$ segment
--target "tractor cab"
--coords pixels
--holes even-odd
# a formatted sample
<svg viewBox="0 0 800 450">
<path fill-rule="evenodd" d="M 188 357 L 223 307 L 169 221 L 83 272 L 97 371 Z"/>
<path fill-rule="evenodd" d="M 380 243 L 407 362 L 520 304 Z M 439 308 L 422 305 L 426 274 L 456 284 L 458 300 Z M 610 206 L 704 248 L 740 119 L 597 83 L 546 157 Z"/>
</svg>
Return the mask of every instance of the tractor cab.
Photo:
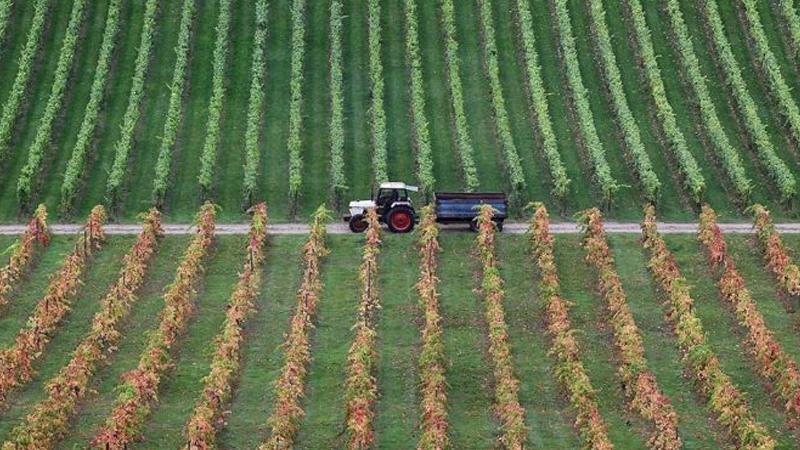
<svg viewBox="0 0 800 450">
<path fill-rule="evenodd" d="M 348 214 L 344 216 L 344 221 L 348 222 L 352 232 L 363 232 L 367 229 L 366 210 L 370 208 L 375 208 L 380 222 L 386 223 L 392 232 L 403 233 L 412 231 L 415 224 L 418 220 L 410 197 L 410 193 L 419 191 L 416 186 L 411 186 L 401 182 L 386 182 L 381 184 L 373 199 L 350 202 Z"/>
</svg>

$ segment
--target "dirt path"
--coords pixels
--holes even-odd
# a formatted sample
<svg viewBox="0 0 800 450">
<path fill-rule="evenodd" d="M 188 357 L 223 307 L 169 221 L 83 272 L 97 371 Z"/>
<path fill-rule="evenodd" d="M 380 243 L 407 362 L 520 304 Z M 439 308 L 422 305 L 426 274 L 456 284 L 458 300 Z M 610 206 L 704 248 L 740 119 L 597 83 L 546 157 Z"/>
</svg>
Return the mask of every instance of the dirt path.
<svg viewBox="0 0 800 450">
<path fill-rule="evenodd" d="M 269 225 L 268 230 L 269 234 L 306 234 L 309 230 L 308 225 L 300 223 L 285 223 Z M 695 233 L 697 229 L 697 223 L 658 223 L 659 232 L 666 234 Z M 138 233 L 142 228 L 137 224 L 110 224 L 105 226 L 105 233 L 112 235 L 128 235 Z M 608 233 L 640 233 L 640 225 L 636 223 L 605 222 L 605 228 Z M 217 224 L 217 234 L 246 234 L 249 228 L 249 224 Z M 750 223 L 724 223 L 719 225 L 724 233 L 752 233 L 753 229 Z M 551 223 L 551 231 L 556 234 L 575 233 L 580 231 L 578 224 L 571 222 Z M 194 226 L 186 224 L 164 224 L 165 234 L 172 235 L 188 234 L 194 232 Z M 81 225 L 75 224 L 52 224 L 51 229 L 54 234 L 75 234 L 81 230 Z M 526 232 L 528 223 L 505 223 L 503 233 L 520 234 Z M 779 232 L 787 234 L 800 233 L 800 223 L 780 223 L 775 225 Z M 0 225 L 0 235 L 20 235 L 24 229 L 25 225 Z M 345 223 L 334 223 L 327 226 L 330 234 L 346 234 L 351 233 Z M 441 229 L 453 232 L 470 232 L 465 225 L 443 225 Z"/>
</svg>

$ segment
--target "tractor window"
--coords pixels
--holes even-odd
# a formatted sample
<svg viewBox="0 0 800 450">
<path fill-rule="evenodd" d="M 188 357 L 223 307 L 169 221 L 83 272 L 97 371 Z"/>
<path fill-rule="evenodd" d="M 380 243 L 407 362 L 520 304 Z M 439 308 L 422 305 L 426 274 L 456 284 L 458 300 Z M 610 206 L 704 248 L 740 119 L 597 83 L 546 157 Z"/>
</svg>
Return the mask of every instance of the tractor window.
<svg viewBox="0 0 800 450">
<path fill-rule="evenodd" d="M 397 191 L 390 189 L 380 189 L 376 198 L 375 202 L 377 206 L 385 206 L 390 204 L 397 200 Z"/>
</svg>

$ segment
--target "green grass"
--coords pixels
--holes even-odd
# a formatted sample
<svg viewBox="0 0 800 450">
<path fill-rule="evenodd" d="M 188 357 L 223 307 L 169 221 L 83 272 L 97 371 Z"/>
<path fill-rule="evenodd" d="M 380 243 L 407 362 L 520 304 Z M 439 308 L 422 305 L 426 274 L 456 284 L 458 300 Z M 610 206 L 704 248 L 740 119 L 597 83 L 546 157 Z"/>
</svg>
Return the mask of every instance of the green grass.
<svg viewBox="0 0 800 450">
<path fill-rule="evenodd" d="M 242 236 L 220 236 L 206 263 L 205 277 L 198 290 L 195 314 L 186 334 L 180 339 L 175 356 L 175 368 L 167 379 L 162 383 L 159 398 L 159 404 L 144 426 L 144 442 L 140 448 L 150 448 L 154 445 L 160 448 L 178 448 L 184 443 L 183 428 L 190 415 L 203 388 L 203 379 L 208 373 L 215 346 L 215 337 L 223 324 L 227 302 L 237 280 L 237 273 L 245 259 L 246 255 Z"/>
<path fill-rule="evenodd" d="M 494 448 L 498 431 L 493 409 L 492 369 L 487 356 L 483 304 L 476 293 L 478 268 L 473 252 L 474 233 L 450 232 L 442 234 L 439 272 L 447 370 L 449 430 L 453 448 Z M 418 275 L 417 250 L 410 235 L 384 235 L 380 260 L 381 309 L 378 322 L 378 399 L 375 425 L 377 448 L 405 448 L 418 437 L 419 407 L 417 363 L 420 313 L 413 285 Z M 282 343 L 295 303 L 294 296 L 301 272 L 300 250 L 306 236 L 275 236 L 269 239 L 262 287 L 254 316 L 247 322 L 243 364 L 220 438 L 222 448 L 252 448 L 268 437 L 267 421 L 274 398 L 273 385 L 283 361 Z M 555 377 L 543 317 L 533 278 L 527 238 L 521 235 L 500 235 L 497 243 L 501 274 L 506 282 L 506 314 L 515 372 L 520 381 L 520 400 L 525 410 L 530 447 L 575 449 L 581 442 L 572 424 L 575 414 Z M 364 237 L 356 235 L 328 236 L 331 252 L 322 265 L 323 289 L 312 339 L 312 357 L 297 448 L 336 448 L 343 445 L 345 364 L 358 302 L 359 282 L 356 275 Z M 177 348 L 175 368 L 166 377 L 138 448 L 173 448 L 183 443 L 183 427 L 193 408 L 211 361 L 214 336 L 218 333 L 244 252 L 243 236 L 220 236 L 207 262 L 207 270 L 199 289 L 196 315 Z M 680 436 L 689 450 L 727 446 L 727 435 L 716 425 L 686 372 L 673 333 L 665 319 L 663 301 L 649 273 L 638 235 L 611 235 L 609 239 L 631 309 L 642 334 L 646 356 L 660 386 L 677 410 Z M 609 425 L 609 435 L 617 448 L 643 448 L 649 425 L 627 409 L 616 371 L 618 361 L 593 269 L 585 263 L 578 235 L 557 235 L 556 256 L 565 297 L 574 303 L 570 314 L 588 374 L 596 390 L 600 410 Z M 702 250 L 692 235 L 665 236 L 693 290 L 698 315 L 703 321 L 712 347 L 735 384 L 745 393 L 756 418 L 766 425 L 783 449 L 795 442 L 779 403 L 773 399 L 740 342 L 744 335 L 727 305 L 723 304 Z M 129 319 L 125 321 L 118 350 L 98 372 L 61 448 L 83 448 L 113 407 L 120 375 L 134 367 L 163 306 L 163 295 L 190 237 L 164 237 Z M 105 290 L 115 277 L 134 236 L 113 236 L 93 259 L 73 308 L 37 365 L 38 376 L 13 394 L 0 422 L 1 441 L 44 394 L 44 383 L 61 368 L 86 330 Z M 787 314 L 771 274 L 764 268 L 758 248 L 751 236 L 727 235 L 730 249 L 770 329 L 790 356 L 800 361 L 800 339 L 795 328 L 797 313 Z M 0 318 L 0 345 L 7 346 L 46 288 L 47 282 L 73 244 L 73 237 L 58 235 L 20 286 L 20 294 Z M 784 238 L 790 249 L 800 245 L 800 235 Z M 11 237 L 0 239 L 0 247 L 12 241 Z"/>
<path fill-rule="evenodd" d="M 218 7 L 217 2 L 201 2 L 196 11 L 183 106 L 165 210 L 166 220 L 189 222 L 201 200 L 197 180 L 211 84 L 211 58 Z M 296 220 L 303 220 L 320 204 L 329 201 L 330 121 L 328 1 L 310 3 L 305 16 L 307 51 L 304 58 L 302 153 L 304 169 Z M 277 0 L 269 4 L 264 116 L 260 130 L 259 196 L 269 201 L 273 221 L 292 221 L 286 180 L 289 89 L 289 1 Z M 128 223 L 151 204 L 151 175 L 161 139 L 177 35 L 180 0 L 167 0 L 159 7 L 156 35 L 121 208 L 116 219 Z M 218 164 L 211 196 L 221 207 L 220 220 L 245 222 L 241 204 L 244 127 L 243 114 L 248 98 L 254 23 L 253 4 L 234 1 Z M 351 0 L 344 2 L 343 40 L 345 161 L 346 182 L 351 187 L 343 199 L 367 197 L 372 181 L 366 5 Z M 513 139 L 521 158 L 528 187 L 516 200 L 515 207 L 532 200 L 554 201 L 539 136 L 526 88 L 519 36 L 511 6 L 496 0 L 492 1 L 501 78 Z M 455 15 L 467 119 L 482 190 L 510 189 L 491 104 L 476 3 L 459 2 Z M 572 183 L 564 205 L 552 205 L 557 217 L 569 218 L 574 212 L 597 203 L 588 163 L 576 141 L 577 131 L 562 70 L 549 1 L 530 0 L 540 62 L 558 147 Z M 626 93 L 654 169 L 664 186 L 658 208 L 665 220 L 687 220 L 693 217 L 655 116 L 651 97 L 644 84 L 624 5 L 606 1 L 607 18 Z M 104 200 L 105 184 L 126 103 L 142 20 L 142 4 L 125 4 L 121 19 L 127 24 L 120 34 L 109 81 L 77 206 L 70 219 L 76 219 Z M 645 10 L 668 96 L 692 154 L 698 161 L 708 184 L 706 200 L 736 221 L 744 218 L 711 151 L 673 47 L 665 13 L 657 3 L 647 2 Z M 459 190 L 464 185 L 456 153 L 446 77 L 439 4 L 421 1 L 418 14 L 423 76 L 437 190 Z M 413 142 L 405 42 L 405 17 L 401 3 L 388 3 L 381 8 L 381 56 L 384 70 L 388 141 L 388 167 L 391 178 L 416 182 L 416 157 Z M 643 199 L 624 155 L 622 137 L 611 108 L 590 33 L 586 6 L 575 0 L 569 4 L 579 52 L 579 62 L 597 128 L 615 177 L 624 185 L 608 215 L 616 219 L 638 220 Z M 47 96 L 70 5 L 55 1 L 49 14 L 27 98 L 12 139 L 12 155 L 1 167 L 5 175 L 0 182 L 0 223 L 21 220 L 13 189 Z M 73 145 L 91 83 L 107 2 L 91 3 L 70 86 L 36 196 L 55 208 L 67 159 Z M 800 170 L 800 150 L 789 138 L 747 41 L 735 2 L 723 2 L 720 9 L 734 52 L 780 157 L 795 171 Z M 759 165 L 725 88 L 712 90 L 713 99 L 734 147 L 742 150 L 744 166 L 755 185 L 753 200 L 771 205 L 778 219 L 797 217 L 797 206 L 782 207 Z M 0 102 L 8 93 L 32 11 L 30 3 L 15 3 L 8 35 L 0 50 L 9 63 L 0 67 Z M 685 0 L 681 2 L 704 74 L 715 85 L 724 86 L 697 7 Z M 771 47 L 792 87 L 799 88 L 797 63 L 793 61 L 781 36 L 782 17 L 767 4 L 758 6 Z"/>
<path fill-rule="evenodd" d="M 355 323 L 358 301 L 359 283 L 357 277 L 357 270 L 360 259 L 361 239 L 353 239 L 329 238 L 328 242 L 331 253 L 326 259 L 322 275 L 323 291 L 320 297 L 317 312 L 317 323 L 313 339 L 312 362 L 310 366 L 306 384 L 305 410 L 306 414 L 296 441 L 296 448 L 308 449 L 325 448 L 337 448 L 344 445 L 343 435 L 344 425 L 344 388 L 346 356 L 352 339 L 351 325 Z"/>
<path fill-rule="evenodd" d="M 300 251 L 306 237 L 299 236 L 271 240 L 268 244 L 262 289 L 256 305 L 257 311 L 249 321 L 245 330 L 247 338 L 244 348 L 241 380 L 232 400 L 228 424 L 220 435 L 220 444 L 225 448 L 254 448 L 266 438 L 266 420 L 271 412 L 274 399 L 272 385 L 279 375 L 283 360 L 283 353 L 280 346 L 287 331 L 289 318 L 295 307 L 295 292 L 299 285 L 302 271 Z"/>
<path fill-rule="evenodd" d="M 102 251 L 98 252 L 92 259 L 83 279 L 83 284 L 79 294 L 73 300 L 71 310 L 53 335 L 42 356 L 33 366 L 37 373 L 31 381 L 11 394 L 0 425 L 0 441 L 5 438 L 13 426 L 17 424 L 37 401 L 43 400 L 46 395 L 44 388 L 46 381 L 56 374 L 69 360 L 72 352 L 90 327 L 92 317 L 97 310 L 108 286 L 115 281 L 123 263 L 122 256 L 128 251 L 135 240 L 135 236 L 111 239 Z M 49 256 L 60 256 L 65 246 L 71 249 L 73 238 L 58 236 L 54 240 L 40 266 L 44 269 L 50 267 Z M 6 324 L 3 328 L 4 334 L 2 344 L 5 349 L 10 343 L 7 334 L 11 334 L 12 339 L 24 322 L 18 316 L 8 318 L 15 321 Z M 37 285 L 30 286 L 26 283 L 21 290 L 20 306 L 29 304 L 28 300 L 38 301 L 41 295 L 29 299 L 28 293 L 44 294 L 44 290 L 37 289 Z M 32 283 L 39 282 L 37 278 L 31 278 Z M 26 312 L 30 313 L 33 307 L 32 303 Z"/>
</svg>

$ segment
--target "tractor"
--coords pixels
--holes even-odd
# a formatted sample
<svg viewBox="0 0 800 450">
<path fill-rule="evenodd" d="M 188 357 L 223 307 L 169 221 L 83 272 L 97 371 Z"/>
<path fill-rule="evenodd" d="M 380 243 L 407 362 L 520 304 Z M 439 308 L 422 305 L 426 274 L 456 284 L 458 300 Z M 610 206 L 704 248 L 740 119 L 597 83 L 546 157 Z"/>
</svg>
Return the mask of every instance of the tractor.
<svg viewBox="0 0 800 450">
<path fill-rule="evenodd" d="M 352 232 L 359 233 L 363 232 L 367 229 L 366 210 L 370 208 L 375 208 L 380 222 L 386 223 L 390 231 L 397 233 L 406 233 L 412 231 L 419 219 L 414 209 L 409 193 L 418 192 L 418 188 L 401 182 L 386 182 L 380 184 L 379 188 L 373 199 L 353 201 L 349 203 L 349 212 L 343 217 L 344 221 L 349 223 L 349 227 Z"/>
</svg>

